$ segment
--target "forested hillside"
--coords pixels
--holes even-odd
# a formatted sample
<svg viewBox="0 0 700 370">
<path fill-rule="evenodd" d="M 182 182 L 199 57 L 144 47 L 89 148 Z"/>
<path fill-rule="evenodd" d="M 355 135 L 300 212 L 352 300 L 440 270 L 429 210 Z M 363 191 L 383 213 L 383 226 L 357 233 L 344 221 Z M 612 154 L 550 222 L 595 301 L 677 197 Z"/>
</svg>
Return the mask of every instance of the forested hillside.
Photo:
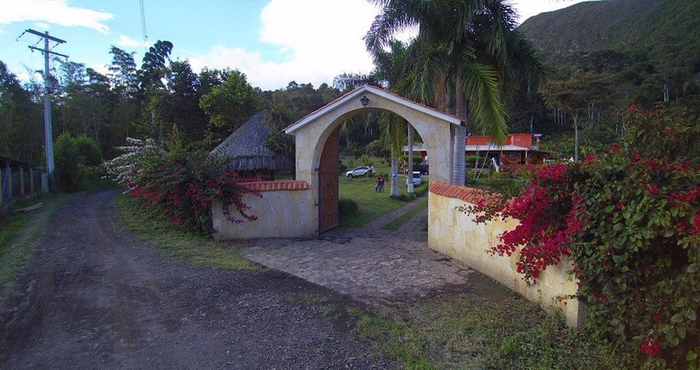
<svg viewBox="0 0 700 370">
<path fill-rule="evenodd" d="M 580 3 L 555 12 L 544 13 L 526 20 L 519 28 L 548 61 L 563 62 L 565 58 L 580 52 L 587 53 L 607 49 L 611 49 L 623 52 L 643 51 L 658 58 L 669 54 L 680 63 L 688 63 L 697 69 L 700 58 L 700 44 L 698 40 L 700 33 L 700 2 L 683 0 L 606 0 Z"/>
<path fill-rule="evenodd" d="M 605 0 L 580 3 L 554 12 L 544 13 L 527 20 L 518 28 L 531 42 L 542 58 L 550 67 L 547 82 L 539 88 L 541 101 L 548 113 L 533 116 L 534 130 L 546 133 L 579 130 L 581 145 L 590 147 L 603 147 L 620 138 L 623 126 L 617 119 L 617 112 L 632 104 L 648 109 L 661 102 L 668 104 L 686 104 L 700 94 L 700 1 L 674 0 Z"/>
</svg>

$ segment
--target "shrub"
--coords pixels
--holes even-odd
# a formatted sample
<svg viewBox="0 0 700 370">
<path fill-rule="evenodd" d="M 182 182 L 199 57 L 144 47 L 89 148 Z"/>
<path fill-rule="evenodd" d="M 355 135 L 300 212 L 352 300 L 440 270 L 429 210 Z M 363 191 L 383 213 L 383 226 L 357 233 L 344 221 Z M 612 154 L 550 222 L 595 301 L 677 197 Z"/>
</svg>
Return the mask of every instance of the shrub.
<svg viewBox="0 0 700 370">
<path fill-rule="evenodd" d="M 342 220 L 346 220 L 355 216 L 359 211 L 358 205 L 355 200 L 343 198 L 341 198 L 338 203 L 338 207 L 339 217 Z"/>
<path fill-rule="evenodd" d="M 69 132 L 65 132 L 57 138 L 55 145 L 55 150 L 56 168 L 58 184 L 61 189 L 65 191 L 75 191 L 85 189 L 90 182 L 98 180 L 101 174 L 100 168 L 101 162 L 101 154 L 100 149 L 96 142 L 84 135 L 73 138 Z"/>
<path fill-rule="evenodd" d="M 132 139 L 133 146 L 124 148 L 125 154 L 106 163 L 107 171 L 114 175 L 119 182 L 127 185 L 129 195 L 143 199 L 143 206 L 161 209 L 174 225 L 180 225 L 192 231 L 207 235 L 213 233 L 211 207 L 214 200 L 222 199 L 224 215 L 232 222 L 243 222 L 243 220 L 255 220 L 256 216 L 248 214 L 249 207 L 242 201 L 242 197 L 251 191 L 239 184 L 243 181 L 233 170 L 219 170 L 220 166 L 202 150 L 186 150 L 177 139 L 169 143 L 166 148 L 161 148 L 150 141 L 144 142 Z M 233 215 L 230 210 L 231 206 L 235 207 L 237 214 Z M 244 181 L 253 181 L 256 179 L 248 179 Z"/>
<path fill-rule="evenodd" d="M 476 213 L 479 223 L 498 217 L 513 217 L 521 221 L 516 228 L 501 235 L 501 242 L 490 251 L 500 255 L 510 255 L 520 248 L 517 268 L 528 282 L 535 283 L 544 269 L 567 258 L 574 262 L 573 274 L 579 281 L 579 298 L 587 304 L 587 323 L 596 334 L 610 341 L 627 354 L 621 361 L 630 368 L 667 369 L 700 369 L 700 334 L 697 317 L 700 307 L 700 215 L 700 166 L 695 138 L 700 132 L 698 115 L 681 108 L 661 108 L 647 113 L 632 106 L 623 117 L 628 128 L 625 145 L 613 145 L 608 153 L 598 158 L 589 155 L 583 162 L 542 167 L 534 173 L 521 195 L 507 201 L 506 193 L 497 208 L 480 204 L 467 210 Z"/>
</svg>

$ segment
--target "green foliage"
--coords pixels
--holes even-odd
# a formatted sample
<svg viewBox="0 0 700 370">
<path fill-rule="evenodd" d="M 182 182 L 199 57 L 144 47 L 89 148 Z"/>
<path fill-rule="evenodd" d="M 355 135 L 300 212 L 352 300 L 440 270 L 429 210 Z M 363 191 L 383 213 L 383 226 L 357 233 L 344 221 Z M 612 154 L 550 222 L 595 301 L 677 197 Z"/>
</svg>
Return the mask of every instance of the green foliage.
<svg viewBox="0 0 700 370">
<path fill-rule="evenodd" d="M 165 149 L 150 142 L 133 141 L 136 145 L 124 148 L 127 153 L 106 163 L 107 170 L 121 183 L 127 185 L 130 195 L 142 199 L 144 206 L 159 210 L 173 225 L 181 225 L 187 230 L 206 235 L 212 234 L 212 203 L 217 199 L 222 202 L 224 216 L 232 222 L 255 221 L 257 216 L 248 214 L 249 207 L 242 201 L 242 196 L 252 192 L 240 184 L 241 180 L 236 172 L 228 170 L 220 170 L 220 164 L 203 150 L 187 148 L 176 134 L 174 139 L 167 142 Z M 231 205 L 238 212 L 231 215 Z"/>
<path fill-rule="evenodd" d="M 32 96 L 29 91 L 23 89 L 18 78 L 8 70 L 6 65 L 0 61 L 0 134 L 0 155 L 31 165 L 39 165 L 43 158 L 43 129 L 41 115 L 42 107 L 32 101 Z"/>
<path fill-rule="evenodd" d="M 101 169 L 101 153 L 98 144 L 93 140 L 84 135 L 73 137 L 69 132 L 65 132 L 57 138 L 54 148 L 57 177 L 59 187 L 65 191 L 75 191 L 85 189 L 90 183 L 98 181 L 102 174 Z"/>
<path fill-rule="evenodd" d="M 136 233 L 140 239 L 154 244 L 161 248 L 174 257 L 200 266 L 239 270 L 261 270 L 259 266 L 241 257 L 239 251 L 244 246 L 231 242 L 219 242 L 181 230 L 173 228 L 169 220 L 164 220 L 158 208 L 144 208 L 140 199 L 125 195 L 116 198 L 116 204 L 122 219 L 128 229 Z"/>
<path fill-rule="evenodd" d="M 423 157 L 422 157 L 419 155 L 414 155 L 413 158 L 413 163 L 414 165 L 421 164 L 423 161 Z M 409 159 L 408 155 L 403 155 L 399 158 L 405 163 L 408 163 L 408 159 Z"/>
<path fill-rule="evenodd" d="M 210 118 L 210 124 L 208 128 L 210 139 L 213 143 L 218 144 L 239 127 L 250 117 L 255 113 L 261 109 L 261 103 L 260 98 L 256 91 L 248 82 L 245 74 L 237 70 L 234 70 L 227 74 L 226 78 L 223 84 L 213 87 L 207 94 L 203 95 L 199 101 L 199 106 Z"/>
<path fill-rule="evenodd" d="M 383 145 L 380 140 L 374 140 L 367 145 L 364 150 L 364 154 L 382 159 L 386 163 L 390 163 L 391 157 L 391 150 Z"/>
<path fill-rule="evenodd" d="M 21 273 L 22 268 L 37 246 L 41 245 L 51 222 L 58 210 L 67 202 L 73 198 L 73 194 L 44 195 L 35 198 L 31 198 L 18 201 L 11 206 L 8 213 L 11 217 L 5 218 L 0 228 L 0 289 L 4 288 L 5 284 L 15 279 Z M 19 213 L 10 211 L 34 205 L 41 202 L 43 206 L 28 213 L 23 212 Z M 1 203 L 0 208 L 0 221 L 2 218 L 2 207 L 8 203 Z"/>
<path fill-rule="evenodd" d="M 562 320 L 549 317 L 535 304 L 517 295 L 483 284 L 486 278 L 477 274 L 470 275 L 472 288 L 490 292 L 488 297 L 478 294 L 453 293 L 431 296 L 374 316 L 360 315 L 357 330 L 362 337 L 374 341 L 381 348 L 389 348 L 393 356 L 403 363 L 404 368 L 457 369 L 487 369 L 540 370 L 563 369 L 571 370 L 606 369 L 616 369 L 618 360 L 614 349 L 585 330 L 567 328 Z"/>
<path fill-rule="evenodd" d="M 338 203 L 338 209 L 339 217 L 341 222 L 347 221 L 357 216 L 359 209 L 358 203 L 351 199 L 341 198 Z"/>
<path fill-rule="evenodd" d="M 528 19 L 519 28 L 533 43 L 546 59 L 566 75 L 577 69 L 598 74 L 610 74 L 615 82 L 613 87 L 614 95 L 620 96 L 625 106 L 631 100 L 648 109 L 658 101 L 673 102 L 698 93 L 695 87 L 699 70 L 697 66 L 700 45 L 697 41 L 697 19 L 700 14 L 700 4 L 694 1 L 676 0 L 617 0 L 580 3 L 555 12 L 545 13 Z"/>
<path fill-rule="evenodd" d="M 503 233 L 500 244 L 493 248 L 493 253 L 510 255 L 518 249 L 518 269 L 529 282 L 536 282 L 540 272 L 566 258 L 574 262 L 573 274 L 579 281 L 579 298 L 587 304 L 587 326 L 599 337 L 608 340 L 623 351 L 620 362 L 630 368 L 667 369 L 697 369 L 700 364 L 697 355 L 700 351 L 700 326 L 696 317 L 700 309 L 700 219 L 700 148 L 693 139 L 700 133 L 700 111 L 694 103 L 689 108 L 660 106 L 648 113 L 632 105 L 622 117 L 627 127 L 626 140 L 599 157 L 589 156 L 582 162 L 544 167 L 537 171 L 522 194 L 505 204 L 501 214 L 521 221 L 515 229 Z M 482 220 L 500 216 L 485 206 L 479 205 L 472 210 L 486 211 L 478 216 Z"/>
</svg>

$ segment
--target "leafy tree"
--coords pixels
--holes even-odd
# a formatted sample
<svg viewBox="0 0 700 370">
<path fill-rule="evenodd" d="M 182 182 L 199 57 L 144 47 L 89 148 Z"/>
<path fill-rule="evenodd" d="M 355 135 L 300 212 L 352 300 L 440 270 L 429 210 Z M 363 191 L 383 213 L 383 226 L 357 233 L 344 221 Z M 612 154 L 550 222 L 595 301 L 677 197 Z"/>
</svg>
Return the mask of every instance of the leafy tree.
<svg viewBox="0 0 700 370">
<path fill-rule="evenodd" d="M 158 98 L 153 101 L 159 103 L 152 105 L 155 114 L 168 128 L 176 126 L 183 137 L 186 143 L 198 142 L 206 139 L 208 119 L 205 112 L 198 106 L 202 95 L 199 76 L 193 72 L 188 61 L 172 61 L 166 78 L 167 90 L 159 91 Z"/>
<path fill-rule="evenodd" d="M 169 61 L 169 57 L 173 47 L 172 42 L 158 40 L 144 55 L 141 68 L 138 72 L 139 85 L 142 94 L 148 91 L 162 89 L 165 87 L 163 81 L 168 71 L 166 62 Z"/>
<path fill-rule="evenodd" d="M 4 156 L 32 165 L 42 164 L 44 135 L 42 115 L 42 106 L 33 101 L 30 92 L 24 90 L 16 76 L 9 71 L 4 63 L 0 60 L 0 134 L 0 156 Z"/>
<path fill-rule="evenodd" d="M 700 288 L 697 283 L 700 278 L 700 186 L 699 147 L 694 139 L 699 133 L 697 100 L 686 106 L 661 105 L 648 112 L 633 105 L 622 115 L 628 128 L 622 144 L 613 145 L 601 157 L 589 156 L 583 161 L 542 167 L 536 171 L 523 191 L 514 197 L 504 193 L 500 206 L 492 207 L 481 204 L 471 208 L 480 223 L 494 218 L 513 217 L 520 221 L 514 230 L 505 231 L 491 253 L 516 256 L 518 269 L 529 283 L 535 283 L 543 270 L 566 259 L 573 263 L 573 273 L 579 284 L 577 298 L 586 303 L 586 326 L 598 337 L 620 349 L 619 368 L 670 369 L 697 369 L 700 365 L 700 329 L 697 318 L 700 307 Z"/>
<path fill-rule="evenodd" d="M 110 119 L 113 115 L 114 104 L 116 97 L 110 88 L 109 78 L 90 68 L 86 68 L 82 63 L 66 62 L 62 64 L 60 79 L 62 83 L 59 89 L 63 92 L 57 100 L 57 108 L 59 112 L 57 122 L 61 123 L 63 132 L 67 131 L 77 135 L 87 135 L 103 147 L 108 148 L 119 142 L 112 137 L 112 123 Z"/>
<path fill-rule="evenodd" d="M 364 154 L 375 157 L 383 159 L 386 163 L 391 163 L 391 150 L 387 149 L 381 142 L 380 140 L 375 140 L 370 143 L 365 147 Z"/>
<path fill-rule="evenodd" d="M 541 90 L 545 101 L 548 106 L 553 109 L 557 108 L 563 110 L 573 121 L 573 126 L 575 133 L 575 149 L 574 160 L 579 160 L 579 125 L 582 114 L 591 112 L 598 109 L 597 105 L 606 105 L 612 96 L 611 79 L 608 74 L 601 74 L 590 72 L 583 72 L 579 70 L 575 72 L 566 80 L 550 80 Z"/>
<path fill-rule="evenodd" d="M 207 127 L 208 140 L 215 146 L 237 129 L 244 123 L 255 113 L 261 109 L 261 100 L 259 95 L 253 87 L 248 83 L 246 75 L 237 70 L 233 71 L 226 71 L 223 83 L 217 86 L 213 86 L 209 92 L 203 95 L 199 101 L 199 106 L 209 117 L 209 123 Z"/>
<path fill-rule="evenodd" d="M 117 153 L 112 153 L 112 147 L 119 146 L 126 144 L 126 139 L 132 132 L 134 123 L 138 121 L 140 111 L 137 100 L 138 88 L 138 71 L 133 57 L 134 53 L 129 53 L 116 47 L 112 46 L 109 53 L 112 54 L 112 63 L 109 67 L 109 72 L 107 76 L 109 79 L 112 91 L 115 96 L 115 103 L 111 119 L 112 125 L 112 133 L 113 137 L 110 143 L 110 147 L 103 149 L 109 158 L 113 157 Z"/>
<path fill-rule="evenodd" d="M 58 137 L 55 144 L 56 169 L 59 188 L 65 191 L 77 191 L 85 188 L 89 181 L 94 181 L 98 180 L 99 173 L 98 169 L 102 164 L 100 148 L 95 141 L 84 135 L 73 137 L 69 132 L 65 132 Z"/>
<path fill-rule="evenodd" d="M 241 180 L 231 171 L 219 171 L 220 164 L 210 157 L 206 150 L 195 149 L 185 144 L 176 129 L 171 139 L 162 146 L 158 145 L 152 140 L 145 141 L 130 139 L 130 146 L 121 148 L 124 154 L 109 161 L 105 164 L 109 174 L 113 175 L 117 181 L 127 186 L 130 195 L 141 199 L 144 206 L 152 210 L 157 217 L 165 217 L 173 224 L 201 234 L 208 235 L 212 233 L 212 203 L 216 200 L 222 200 L 224 213 L 231 222 L 240 222 L 247 220 L 254 221 L 257 217 L 249 213 L 249 207 L 242 200 L 243 196 L 252 192 L 239 184 Z M 233 215 L 230 208 L 236 211 Z"/>
<path fill-rule="evenodd" d="M 496 143 L 503 143 L 506 137 L 505 108 L 501 95 L 506 81 L 514 84 L 523 79 L 533 83 L 538 80 L 542 68 L 531 46 L 515 28 L 514 14 L 512 8 L 499 0 L 476 1 L 466 0 L 453 0 L 438 2 L 427 2 L 419 0 L 376 0 L 371 1 L 382 8 L 366 37 L 367 46 L 371 53 L 378 55 L 393 42 L 395 33 L 409 26 L 418 26 L 418 35 L 409 47 L 404 77 L 397 88 L 400 93 L 429 105 L 454 113 L 475 125 L 477 131 L 492 136 Z"/>
<path fill-rule="evenodd" d="M 133 52 L 129 53 L 119 48 L 112 46 L 109 53 L 113 55 L 111 64 L 108 68 L 109 71 L 108 76 L 112 87 L 119 96 L 127 98 L 134 97 L 138 88 L 138 80 L 137 67 L 133 57 L 135 53 Z"/>
</svg>

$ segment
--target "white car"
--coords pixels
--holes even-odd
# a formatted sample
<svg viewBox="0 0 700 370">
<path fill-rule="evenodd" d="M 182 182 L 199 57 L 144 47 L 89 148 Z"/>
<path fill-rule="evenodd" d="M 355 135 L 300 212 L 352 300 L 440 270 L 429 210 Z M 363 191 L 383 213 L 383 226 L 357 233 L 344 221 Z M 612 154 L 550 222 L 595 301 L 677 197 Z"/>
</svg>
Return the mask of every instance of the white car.
<svg viewBox="0 0 700 370">
<path fill-rule="evenodd" d="M 350 178 L 362 176 L 373 176 L 375 173 L 375 168 L 372 166 L 360 166 L 348 171 L 347 172 L 345 177 Z"/>
<path fill-rule="evenodd" d="M 419 171 L 413 171 L 412 176 L 413 185 L 415 186 L 419 186 L 422 185 L 423 179 L 423 174 Z"/>
</svg>

